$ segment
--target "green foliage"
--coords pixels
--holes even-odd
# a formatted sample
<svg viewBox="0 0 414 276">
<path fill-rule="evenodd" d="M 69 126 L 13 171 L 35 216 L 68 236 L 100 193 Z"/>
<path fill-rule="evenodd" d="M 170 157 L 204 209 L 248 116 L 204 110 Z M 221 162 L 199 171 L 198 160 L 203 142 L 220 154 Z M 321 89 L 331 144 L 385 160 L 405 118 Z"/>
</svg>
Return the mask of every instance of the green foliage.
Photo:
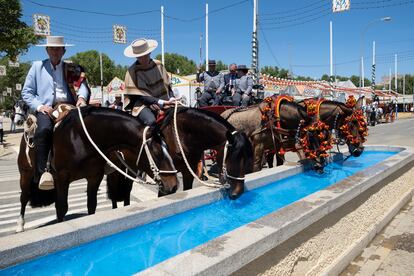
<svg viewBox="0 0 414 276">
<path fill-rule="evenodd" d="M 262 74 L 266 74 L 275 77 L 284 78 L 288 78 L 289 72 L 288 70 L 281 68 L 283 69 L 280 69 L 276 66 L 265 66 L 261 68 L 261 72 Z"/>
<path fill-rule="evenodd" d="M 99 52 L 95 50 L 88 51 L 82 52 L 76 54 L 68 59 L 75 63 L 76 63 L 84 67 L 89 84 L 93 86 L 97 86 L 100 85 L 100 63 Z M 116 74 L 121 74 L 122 70 L 118 71 L 114 63 L 106 54 L 102 54 L 103 76 L 103 84 L 106 85 L 111 81 Z M 123 80 L 125 76 L 125 72 L 124 71 L 123 76 L 118 77 Z"/>
<path fill-rule="evenodd" d="M 6 95 L 5 100 L 2 104 L 2 108 L 9 111 L 12 107 L 16 99 L 20 97 L 21 91 L 16 91 L 16 84 L 20 84 L 23 86 L 26 76 L 31 66 L 29 63 L 20 63 L 20 67 L 9 67 L 8 64 L 9 59 L 5 57 L 0 60 L 0 65 L 6 65 L 6 76 L 0 76 L 0 93 L 7 90 L 7 86 L 8 87 L 12 88 L 12 97 Z"/>
<path fill-rule="evenodd" d="M 24 22 L 20 21 L 20 17 L 22 16 L 20 1 L 16 0 L 0 0 L 0 9 L 2 12 L 0 19 L 0 55 L 9 57 L 13 59 L 19 55 L 25 53 L 30 46 L 37 43 L 40 39 L 40 37 L 35 36 L 32 28 L 26 25 Z"/>
<path fill-rule="evenodd" d="M 113 77 L 117 77 L 122 80 L 124 80 L 126 73 L 127 69 L 128 71 L 128 66 L 117 65 L 114 69 Z"/>
<path fill-rule="evenodd" d="M 406 74 L 405 77 L 405 94 L 413 94 L 414 79 L 414 75 L 412 75 Z M 401 94 L 403 94 L 404 93 L 403 84 L 403 78 L 402 76 L 397 79 L 397 92 Z M 393 77 L 391 83 L 391 88 L 394 92 L 395 90 L 395 77 Z M 389 86 L 386 86 L 386 90 L 388 87 Z"/>
<path fill-rule="evenodd" d="M 187 57 L 174 53 L 165 53 L 164 57 L 165 59 L 165 67 L 168 72 L 180 75 L 186 75 L 195 74 L 197 70 L 197 69 L 196 65 L 194 61 L 187 58 Z M 160 54 L 154 58 L 161 61 L 162 58 Z"/>
</svg>

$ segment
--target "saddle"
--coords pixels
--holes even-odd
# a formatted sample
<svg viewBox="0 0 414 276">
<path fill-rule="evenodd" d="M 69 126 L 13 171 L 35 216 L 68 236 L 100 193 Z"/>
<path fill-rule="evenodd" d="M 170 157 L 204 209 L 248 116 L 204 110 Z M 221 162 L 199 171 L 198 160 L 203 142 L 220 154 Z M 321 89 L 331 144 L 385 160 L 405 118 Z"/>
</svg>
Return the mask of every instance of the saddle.
<svg viewBox="0 0 414 276">
<path fill-rule="evenodd" d="M 76 107 L 70 104 L 67 104 L 63 103 L 61 104 L 57 104 L 50 115 L 51 119 L 53 120 L 55 124 L 55 128 L 59 125 L 62 120 L 66 117 L 71 110 L 76 108 Z"/>
</svg>

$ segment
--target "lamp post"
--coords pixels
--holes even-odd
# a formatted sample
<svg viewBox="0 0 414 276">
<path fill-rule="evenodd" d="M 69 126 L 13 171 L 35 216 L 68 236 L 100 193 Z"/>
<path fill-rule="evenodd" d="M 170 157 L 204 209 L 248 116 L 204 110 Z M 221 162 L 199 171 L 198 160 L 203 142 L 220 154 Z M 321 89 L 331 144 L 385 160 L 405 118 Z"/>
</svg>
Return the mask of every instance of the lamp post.
<svg viewBox="0 0 414 276">
<path fill-rule="evenodd" d="M 374 24 L 380 22 L 387 22 L 391 21 L 391 17 L 382 17 L 384 18 L 377 19 L 370 22 L 365 26 L 361 34 L 361 46 L 360 50 L 361 58 L 361 66 L 360 71 L 361 69 L 360 82 L 360 87 L 365 87 L 364 80 L 364 38 L 365 34 L 368 28 Z"/>
</svg>

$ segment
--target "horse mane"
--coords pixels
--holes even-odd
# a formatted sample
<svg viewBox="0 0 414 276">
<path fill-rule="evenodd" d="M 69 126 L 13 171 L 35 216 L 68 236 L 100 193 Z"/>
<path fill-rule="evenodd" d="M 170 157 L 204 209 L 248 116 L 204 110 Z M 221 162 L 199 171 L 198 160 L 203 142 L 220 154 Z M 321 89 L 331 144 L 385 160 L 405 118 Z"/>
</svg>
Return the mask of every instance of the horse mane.
<svg viewBox="0 0 414 276">
<path fill-rule="evenodd" d="M 227 120 L 235 113 L 244 111 L 250 109 L 257 107 L 257 105 L 250 105 L 252 106 L 248 106 L 244 107 L 244 106 L 237 107 L 231 110 L 224 119 Z"/>
<path fill-rule="evenodd" d="M 137 120 L 131 115 L 125 112 L 120 110 L 107 108 L 91 106 L 81 107 L 81 113 L 83 117 L 90 115 L 97 114 L 110 114 L 120 118 L 124 118 L 131 119 L 139 124 L 138 120 Z M 72 110 L 68 113 L 68 114 L 61 122 L 59 127 L 63 127 L 64 125 L 77 123 L 79 121 L 77 108 Z"/>
<path fill-rule="evenodd" d="M 179 107 L 177 111 L 177 114 L 182 113 L 186 113 L 195 115 L 207 120 L 212 120 L 220 124 L 225 126 L 228 130 L 233 131 L 235 130 L 234 126 L 232 125 L 226 120 L 216 113 L 201 109 L 194 108 L 188 107 Z M 171 108 L 166 111 L 166 116 L 161 125 L 161 129 L 162 128 L 166 126 L 170 123 L 173 118 L 174 112 L 174 110 L 175 109 Z"/>
</svg>

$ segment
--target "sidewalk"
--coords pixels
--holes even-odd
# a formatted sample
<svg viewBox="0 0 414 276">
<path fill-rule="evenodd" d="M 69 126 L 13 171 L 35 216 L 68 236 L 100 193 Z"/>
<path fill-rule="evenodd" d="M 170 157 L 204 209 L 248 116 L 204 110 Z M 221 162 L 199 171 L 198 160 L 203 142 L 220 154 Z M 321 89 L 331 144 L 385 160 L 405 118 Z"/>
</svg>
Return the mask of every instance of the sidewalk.
<svg viewBox="0 0 414 276">
<path fill-rule="evenodd" d="M 414 275 L 414 230 L 413 226 L 414 220 L 414 199 L 404 207 L 403 207 L 390 223 L 380 234 L 378 234 L 365 250 L 344 270 L 341 276 L 358 275 L 408 275 Z"/>
<path fill-rule="evenodd" d="M 3 158 L 4 156 L 8 156 L 12 154 L 18 153 L 20 142 L 23 132 L 23 126 L 16 127 L 16 131 L 12 133 L 10 131 L 10 123 L 11 125 L 10 119 L 6 118 L 3 124 L 4 130 L 4 144 L 0 146 L 0 158 Z"/>
</svg>

